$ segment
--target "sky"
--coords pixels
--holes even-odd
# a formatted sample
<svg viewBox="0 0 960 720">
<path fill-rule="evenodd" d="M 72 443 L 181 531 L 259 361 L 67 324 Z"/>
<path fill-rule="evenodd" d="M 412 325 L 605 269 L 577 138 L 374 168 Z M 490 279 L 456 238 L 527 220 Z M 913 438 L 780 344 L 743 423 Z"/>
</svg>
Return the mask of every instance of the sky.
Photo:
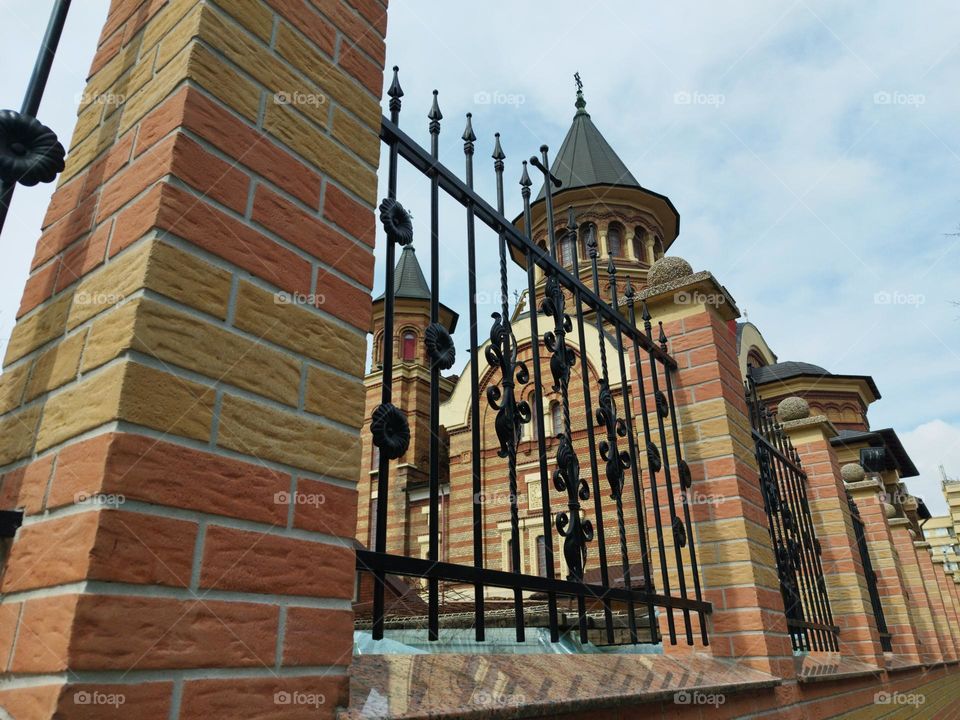
<svg viewBox="0 0 960 720">
<path fill-rule="evenodd" d="M 401 127 L 428 147 L 427 115 L 435 88 L 443 111 L 440 160 L 461 172 L 464 112 L 474 113 L 477 189 L 493 201 L 492 133 L 503 133 L 508 218 L 520 212 L 519 164 L 545 142 L 556 151 L 574 115 L 574 72 L 580 73 L 591 118 L 643 186 L 669 196 L 681 215 L 681 233 L 670 252 L 717 276 L 782 360 L 806 360 L 838 373 L 873 375 L 883 397 L 869 409 L 873 428 L 895 428 L 922 475 L 907 484 L 936 514 L 944 511 L 937 466 L 960 477 L 960 305 L 960 236 L 960 136 L 956 119 L 960 110 L 960 16 L 953 2 L 931 0 L 919 6 L 898 2 L 753 1 L 716 3 L 615 1 L 485 2 L 394 0 L 389 17 L 387 64 L 400 66 L 404 92 Z M 108 1 L 78 0 L 73 7 L 39 115 L 67 144 L 78 101 Z M 4 261 L 0 267 L 0 346 L 6 345 L 52 186 L 18 188 L 2 239 Z M 0 0 L 4 24 L 0 32 L 0 105 L 18 108 L 51 3 Z M 450 200 L 441 199 L 441 300 L 466 316 L 463 209 Z M 418 255 L 428 274 L 429 186 L 418 172 L 401 168 L 399 199 L 413 211 Z M 499 304 L 495 235 L 478 233 L 481 319 Z M 511 269 L 511 289 L 523 283 L 523 275 Z M 466 346 L 466 322 L 455 339 Z M 382 262 L 375 292 L 382 290 Z"/>
</svg>

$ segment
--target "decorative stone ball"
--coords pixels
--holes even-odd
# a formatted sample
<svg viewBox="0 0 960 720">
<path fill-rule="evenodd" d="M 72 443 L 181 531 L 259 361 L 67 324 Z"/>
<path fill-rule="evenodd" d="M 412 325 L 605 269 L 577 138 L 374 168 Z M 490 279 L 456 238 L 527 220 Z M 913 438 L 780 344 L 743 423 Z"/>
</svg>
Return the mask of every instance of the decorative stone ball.
<svg viewBox="0 0 960 720">
<path fill-rule="evenodd" d="M 810 415 L 810 407 L 806 400 L 797 396 L 791 396 L 784 399 L 778 404 L 777 411 L 779 421 L 788 421 L 808 418 Z"/>
<path fill-rule="evenodd" d="M 883 503 L 883 508 L 885 515 L 889 520 L 895 517 L 897 512 L 895 506 L 889 503 Z"/>
<path fill-rule="evenodd" d="M 653 263 L 648 271 L 647 279 L 647 283 L 649 287 L 661 285 L 684 278 L 693 274 L 692 266 L 687 261 L 680 257 L 676 256 L 665 256 Z"/>
<path fill-rule="evenodd" d="M 841 477 L 845 483 L 855 483 L 863 481 L 865 477 L 865 471 L 862 466 L 856 463 L 849 463 L 841 466 Z"/>
</svg>

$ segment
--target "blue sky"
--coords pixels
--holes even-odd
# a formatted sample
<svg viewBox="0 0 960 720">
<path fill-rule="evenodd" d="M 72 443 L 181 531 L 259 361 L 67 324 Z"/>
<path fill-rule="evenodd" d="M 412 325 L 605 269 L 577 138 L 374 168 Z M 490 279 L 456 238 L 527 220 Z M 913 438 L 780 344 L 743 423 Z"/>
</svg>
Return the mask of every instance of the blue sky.
<svg viewBox="0 0 960 720">
<path fill-rule="evenodd" d="M 924 476 L 910 485 L 935 511 L 943 509 L 935 468 L 942 462 L 952 475 L 960 475 L 960 307 L 960 238 L 947 236 L 960 226 L 960 135 L 957 130 L 960 18 L 953 3 L 932 1 L 920 7 L 897 2 L 673 2 L 409 2 L 391 6 L 387 63 L 400 65 L 405 99 L 401 125 L 424 144 L 432 89 L 438 88 L 443 114 L 441 156 L 454 169 L 462 168 L 463 113 L 475 113 L 477 185 L 492 199 L 492 132 L 501 131 L 507 159 L 508 216 L 519 211 L 519 162 L 545 142 L 557 149 L 573 115 L 573 72 L 580 71 L 591 117 L 642 185 L 670 196 L 681 214 L 681 234 L 671 251 L 718 276 L 782 359 L 806 360 L 838 372 L 873 375 L 884 397 L 870 409 L 873 427 L 895 427 Z M 76 103 L 107 6 L 106 0 L 86 0 L 74 6 L 40 114 L 65 140 L 71 135 Z M 2 240 L 5 252 L 0 285 L 0 338 L 9 335 L 50 187 L 18 190 Z M 4 18 L 0 104 L 17 108 L 40 37 L 48 4 L 1 1 Z M 445 201 L 442 208 L 443 300 L 466 315 L 462 209 Z M 401 173 L 400 200 L 413 209 L 421 261 L 427 266 L 427 184 L 411 170 Z M 496 307 L 495 237 L 481 233 L 481 319 Z M 466 324 L 456 339 L 464 347 Z"/>
</svg>

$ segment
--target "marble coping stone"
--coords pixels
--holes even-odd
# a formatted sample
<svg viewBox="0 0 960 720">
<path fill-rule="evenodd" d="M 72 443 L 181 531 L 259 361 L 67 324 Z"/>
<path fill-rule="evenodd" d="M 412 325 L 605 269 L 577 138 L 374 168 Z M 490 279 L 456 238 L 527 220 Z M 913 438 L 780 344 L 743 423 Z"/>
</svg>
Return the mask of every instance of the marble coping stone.
<svg viewBox="0 0 960 720">
<path fill-rule="evenodd" d="M 338 715 L 339 720 L 361 720 L 372 717 L 411 720 L 417 718 L 467 719 L 550 717 L 565 713 L 635 705 L 673 699 L 676 693 L 730 694 L 775 687 L 783 682 L 777 677 L 725 660 L 694 654 L 683 657 L 656 655 L 580 655 L 528 654 L 506 655 L 423 654 L 419 655 L 356 655 L 351 668 L 350 707 Z"/>
<path fill-rule="evenodd" d="M 879 675 L 883 672 L 882 668 L 848 657 L 844 657 L 834 653 L 818 654 L 795 657 L 798 682 L 808 683 L 838 680 L 864 676 Z"/>
</svg>

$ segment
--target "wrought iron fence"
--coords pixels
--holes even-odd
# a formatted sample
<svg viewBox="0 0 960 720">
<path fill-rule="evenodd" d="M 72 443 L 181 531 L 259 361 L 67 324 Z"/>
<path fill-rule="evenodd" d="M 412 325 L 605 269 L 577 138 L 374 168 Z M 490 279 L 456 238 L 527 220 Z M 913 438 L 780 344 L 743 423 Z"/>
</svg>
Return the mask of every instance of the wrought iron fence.
<svg viewBox="0 0 960 720">
<path fill-rule="evenodd" d="M 374 575 L 372 633 L 375 640 L 384 637 L 385 577 L 391 575 L 422 578 L 427 586 L 429 639 L 438 640 L 440 627 L 439 582 L 456 583 L 471 589 L 476 641 L 485 640 L 485 590 L 498 587 L 511 593 L 517 642 L 525 640 L 524 604 L 532 593 L 545 598 L 551 641 L 559 641 L 558 598 L 575 605 L 580 641 L 588 641 L 588 605 L 602 610 L 607 641 L 613 643 L 612 605 L 625 609 L 629 642 L 641 642 L 635 608 L 645 608 L 650 640 L 659 640 L 657 609 L 665 613 L 670 642 L 677 643 L 675 612 L 681 613 L 687 643 L 694 643 L 691 614 L 698 615 L 702 642 L 708 642 L 704 615 L 712 608 L 702 597 L 686 491 L 691 485 L 691 473 L 682 458 L 671 374 L 677 364 L 669 354 L 662 324 L 655 339 L 650 314 L 643 307 L 644 330 L 637 328 L 632 289 L 627 285 L 627 318 L 619 312 L 614 266 L 608 266 L 609 298 L 602 299 L 595 238 L 589 244 L 593 288 L 581 282 L 576 258 L 568 271 L 558 259 L 558 233 L 554 226 L 553 188 L 561 185 L 550 173 L 547 145 L 529 162 L 544 175 L 549 250 L 531 240 L 531 179 L 524 161 L 520 179 L 524 232 L 504 217 L 504 153 L 497 133 L 493 158 L 497 197 L 495 208 L 474 191 L 475 135 L 468 112 L 463 137 L 465 182 L 439 161 L 440 112 L 436 91 L 429 119 L 430 150 L 425 150 L 399 128 L 402 92 L 395 67 L 389 94 L 390 118 L 381 118 L 381 139 L 389 148 L 387 196 L 379 208 L 387 240 L 381 402 L 372 415 L 373 444 L 378 448 L 377 498 L 389 497 L 391 461 L 403 456 L 411 436 L 406 416 L 393 402 L 395 277 L 396 247 L 414 241 L 411 216 L 397 200 L 400 157 L 430 180 L 430 324 L 424 336 L 430 362 L 428 549 L 426 559 L 387 553 L 388 502 L 376 502 L 374 548 L 357 551 L 357 569 Z M 482 494 L 485 484 L 506 483 L 511 498 L 517 498 L 517 452 L 524 425 L 534 423 L 542 516 L 544 575 L 491 568 L 485 557 L 481 504 L 473 502 L 471 563 L 445 562 L 439 554 L 441 470 L 440 373 L 454 364 L 453 342 L 440 320 L 440 265 L 439 198 L 441 190 L 465 208 L 469 317 L 471 486 L 450 491 Z M 497 234 L 501 307 L 494 315 L 484 356 L 495 376 L 481 399 L 477 279 L 477 221 Z M 518 342 L 510 323 L 507 261 L 510 248 L 525 261 L 530 304 L 532 369 L 518 359 Z M 496 414 L 497 452 L 507 463 L 506 477 L 483 475 L 481 460 L 481 404 L 484 400 Z M 578 363 L 584 403 L 589 474 L 584 477 L 571 423 L 571 396 L 575 387 Z M 544 395 L 550 382 L 560 401 L 562 429 L 549 441 L 544 428 Z M 592 387 L 585 354 L 585 329 L 589 323 L 599 331 L 600 355 L 599 381 Z M 518 503 L 510 503 L 510 567 L 521 569 Z M 601 501 L 601 465 L 617 518 L 612 532 Z M 557 577 L 554 542 L 560 539 L 568 577 Z M 650 493 L 655 543 L 648 540 L 644 492 Z M 563 234 L 575 240 L 578 229 L 571 209 Z M 636 430 L 631 404 L 632 397 L 639 399 L 642 430 Z M 607 362 L 615 352 L 620 381 L 612 381 Z M 520 389 L 532 380 L 533 404 L 522 399 Z M 647 481 L 642 479 L 641 452 L 646 457 Z M 640 548 L 639 557 L 629 557 L 630 544 Z M 544 285 L 537 283 L 536 267 L 543 271 Z M 549 361 L 549 381 L 540 360 Z"/>
<path fill-rule="evenodd" d="M 853 498 L 847 492 L 847 498 L 858 548 L 870 597 L 876 625 L 882 649 L 886 652 L 892 652 L 892 637 L 887 627 L 877 584 L 877 576 L 873 568 L 866 537 L 866 530 L 857 505 Z"/>
<path fill-rule="evenodd" d="M 761 489 L 776 561 L 788 628 L 795 650 L 838 650 L 838 627 L 834 625 L 821 564 L 821 547 L 816 535 L 808 503 L 806 475 L 802 468 L 799 456 L 788 436 L 758 395 L 750 367 L 745 384 L 745 391 L 759 471 Z"/>
</svg>

